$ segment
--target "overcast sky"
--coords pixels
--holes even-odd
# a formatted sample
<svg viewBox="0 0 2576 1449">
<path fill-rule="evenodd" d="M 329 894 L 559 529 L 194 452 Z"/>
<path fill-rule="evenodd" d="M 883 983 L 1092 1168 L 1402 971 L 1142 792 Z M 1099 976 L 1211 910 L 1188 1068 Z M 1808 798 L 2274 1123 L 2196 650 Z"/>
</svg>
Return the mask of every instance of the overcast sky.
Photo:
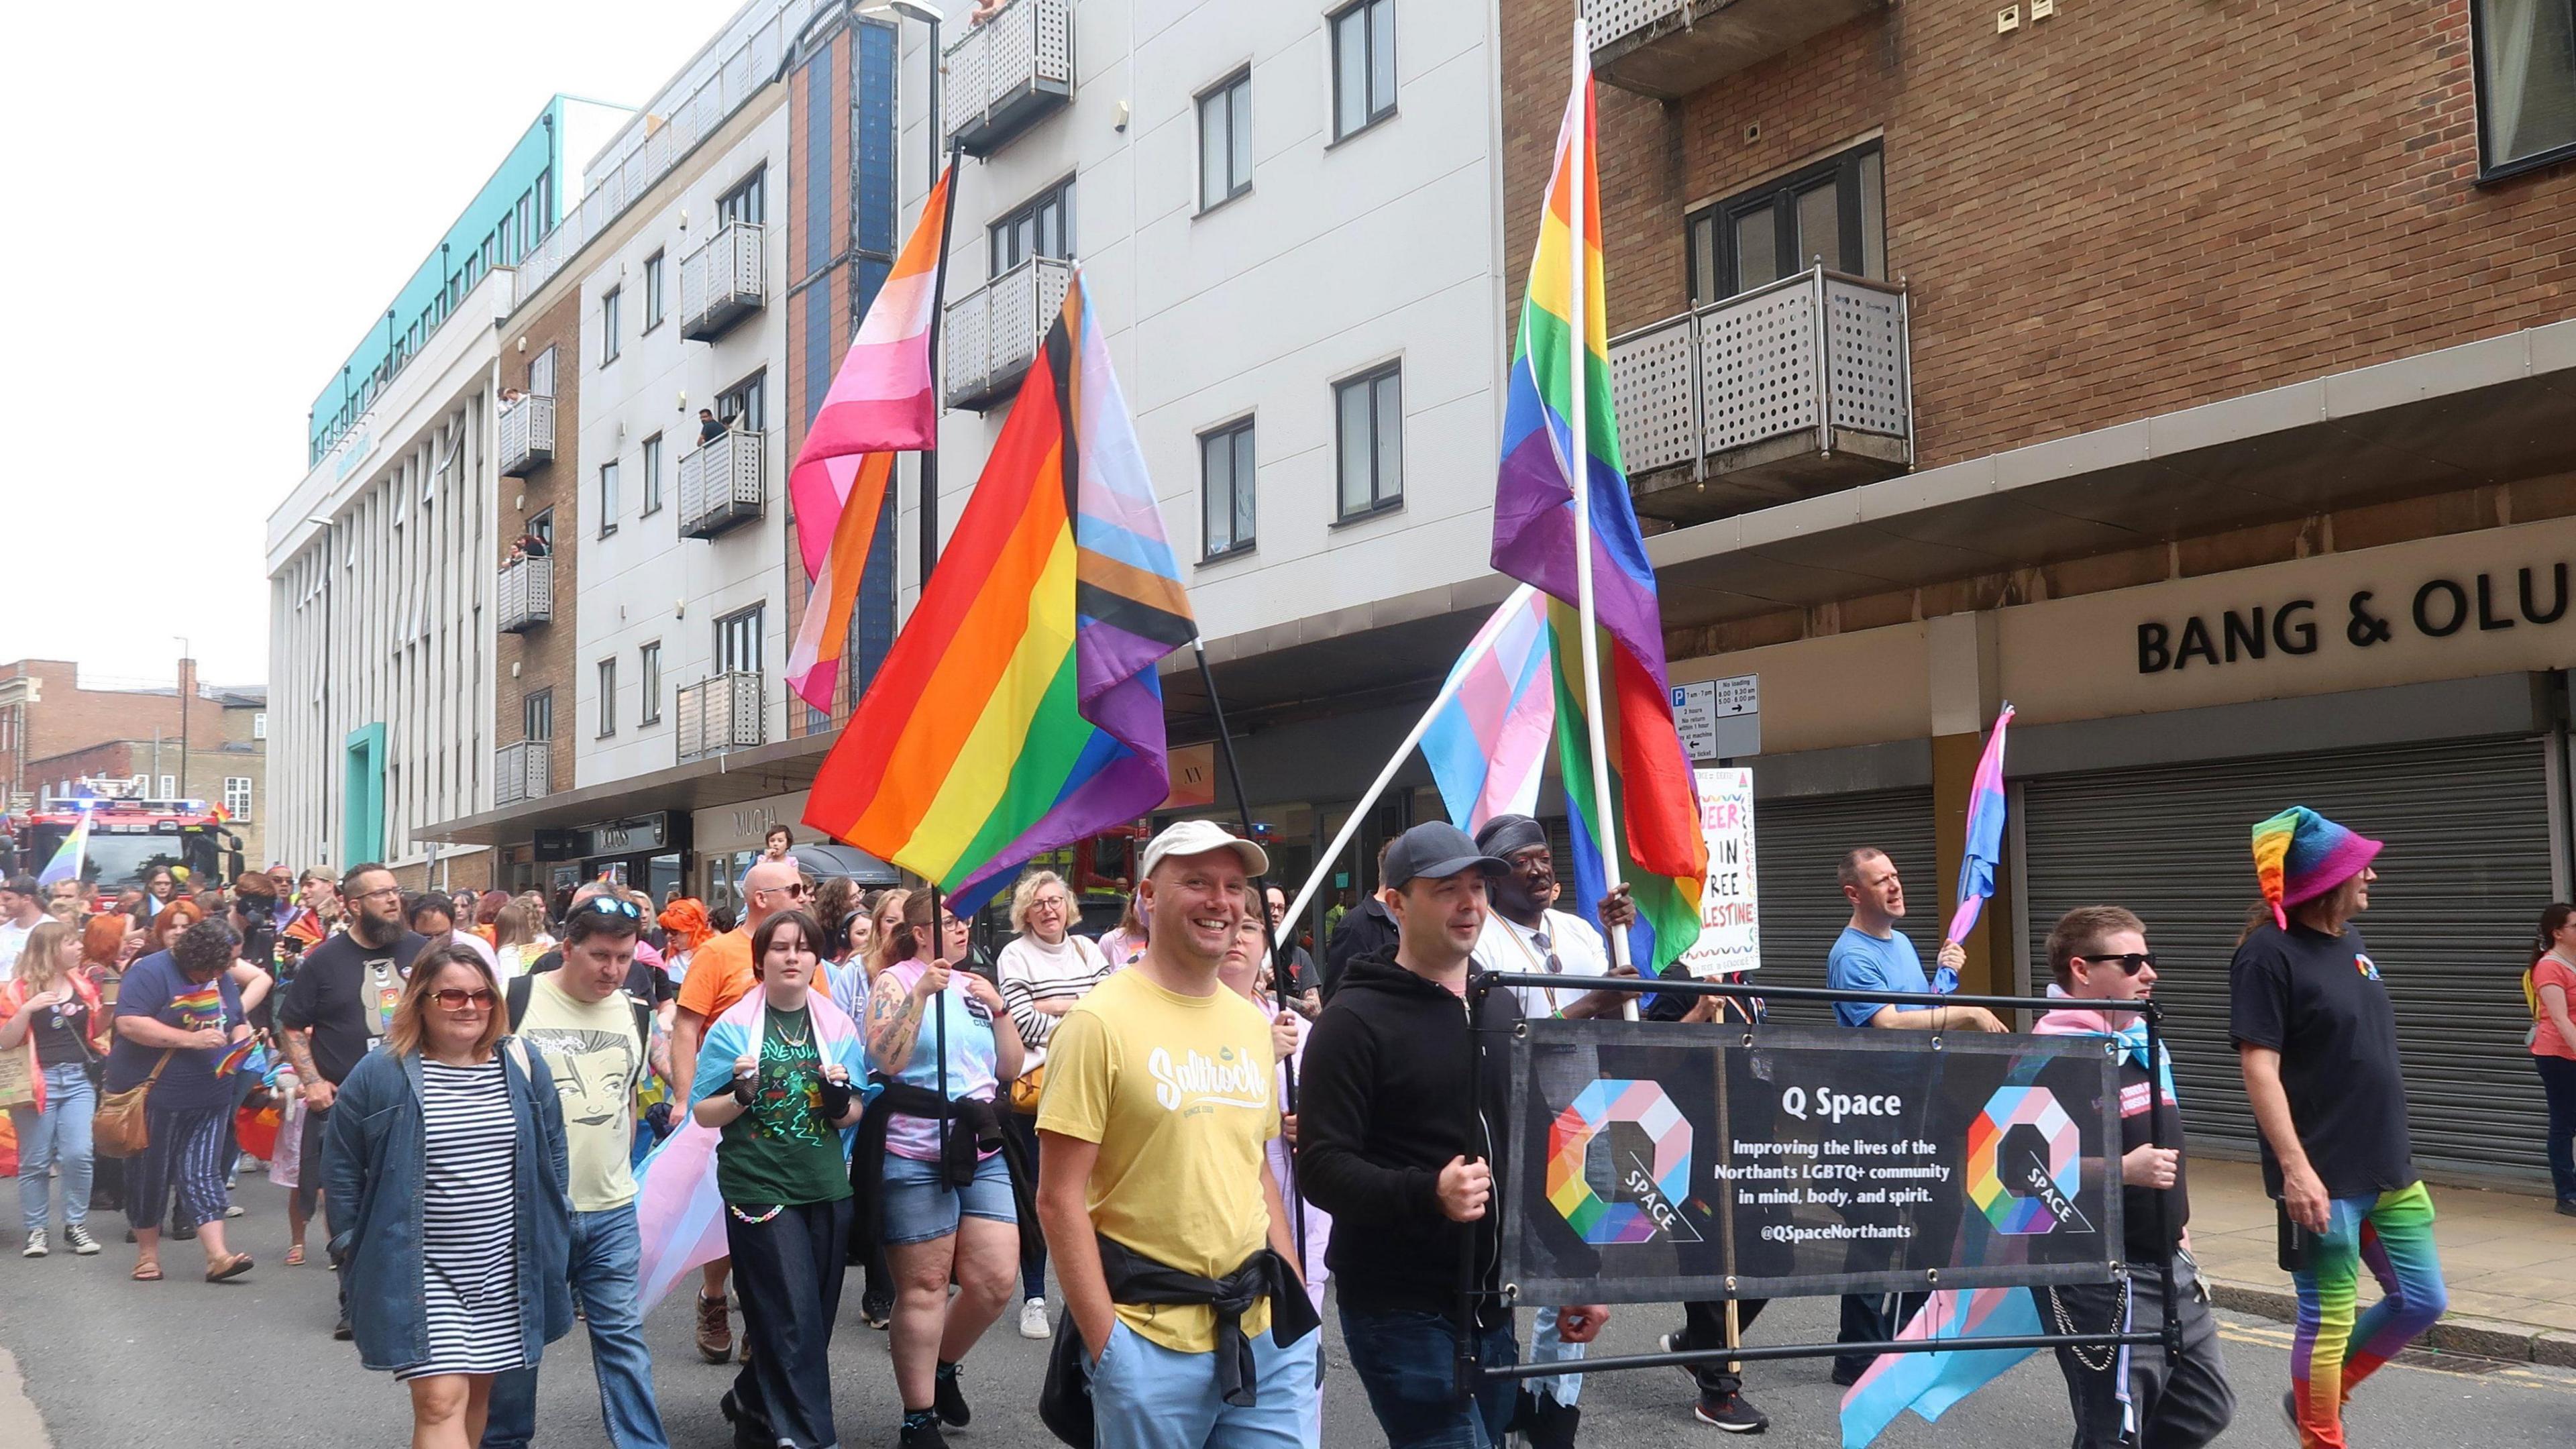
<svg viewBox="0 0 2576 1449">
<path fill-rule="evenodd" d="M 77 659 L 94 676 L 169 683 L 184 634 L 210 683 L 259 683 L 269 676 L 264 520 L 304 472 L 308 403 L 553 92 L 639 106 L 738 8 L 739 0 L 332 0 L 263 0 L 245 7 L 133 0 L 118 4 L 26 6 L 11 24 L 14 64 L 0 100 L 17 201 L 0 230 L 0 289 L 7 297 L 6 395 L 14 442 L 0 458 L 1 663 L 29 656 Z"/>
</svg>

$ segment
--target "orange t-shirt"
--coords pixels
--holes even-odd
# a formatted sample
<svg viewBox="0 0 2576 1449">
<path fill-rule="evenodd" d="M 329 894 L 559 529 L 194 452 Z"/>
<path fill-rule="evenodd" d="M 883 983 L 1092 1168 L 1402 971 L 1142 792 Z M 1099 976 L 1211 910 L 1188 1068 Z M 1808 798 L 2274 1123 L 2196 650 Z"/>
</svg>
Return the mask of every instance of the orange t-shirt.
<svg viewBox="0 0 2576 1449">
<path fill-rule="evenodd" d="M 676 998 L 679 1007 L 712 1022 L 752 990 L 757 983 L 752 967 L 749 932 L 741 928 L 709 938 L 694 952 Z"/>
</svg>

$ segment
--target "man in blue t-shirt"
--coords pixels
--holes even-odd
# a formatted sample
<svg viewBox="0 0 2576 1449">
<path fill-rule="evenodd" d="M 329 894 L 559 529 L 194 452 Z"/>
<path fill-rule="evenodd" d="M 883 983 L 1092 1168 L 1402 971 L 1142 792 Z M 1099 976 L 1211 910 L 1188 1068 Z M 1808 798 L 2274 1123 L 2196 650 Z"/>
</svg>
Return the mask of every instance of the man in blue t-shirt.
<svg viewBox="0 0 2576 1449">
<path fill-rule="evenodd" d="M 1893 994 L 1930 992 L 1931 988 L 1915 945 L 1895 928 L 1907 912 L 1899 870 L 1883 849 L 1863 846 L 1847 852 L 1838 867 L 1838 880 L 1854 911 L 1828 956 L 1828 986 L 1846 990 L 1883 990 Z M 1987 1009 L 1973 1006 L 1902 1006 L 1869 1002 L 1836 1001 L 1837 1018 L 1844 1026 L 1899 1029 L 2005 1031 L 2005 1025 Z M 1922 1301 L 1922 1294 L 1845 1295 L 1837 1343 L 1891 1341 Z M 1845 1356 L 1835 1359 L 1832 1378 L 1839 1385 L 1850 1386 L 1870 1364 L 1868 1356 Z M 1849 1271 L 1865 1271 L 1885 1265 L 1876 1258 L 1882 1250 L 1856 1245 Z M 1956 972 L 1966 955 L 1956 943 L 1944 943 L 1937 961 Z"/>
</svg>

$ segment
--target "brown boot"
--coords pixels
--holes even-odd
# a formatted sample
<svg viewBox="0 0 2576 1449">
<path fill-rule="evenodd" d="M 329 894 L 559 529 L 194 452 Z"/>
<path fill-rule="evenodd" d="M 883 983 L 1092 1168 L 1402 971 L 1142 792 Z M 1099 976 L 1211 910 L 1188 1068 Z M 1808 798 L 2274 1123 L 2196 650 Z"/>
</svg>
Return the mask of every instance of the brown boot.
<svg viewBox="0 0 2576 1449">
<path fill-rule="evenodd" d="M 734 1345 L 725 1297 L 721 1295 L 710 1298 L 701 1293 L 698 1297 L 695 1342 L 701 1357 L 711 1363 L 725 1363 L 732 1355 Z"/>
</svg>

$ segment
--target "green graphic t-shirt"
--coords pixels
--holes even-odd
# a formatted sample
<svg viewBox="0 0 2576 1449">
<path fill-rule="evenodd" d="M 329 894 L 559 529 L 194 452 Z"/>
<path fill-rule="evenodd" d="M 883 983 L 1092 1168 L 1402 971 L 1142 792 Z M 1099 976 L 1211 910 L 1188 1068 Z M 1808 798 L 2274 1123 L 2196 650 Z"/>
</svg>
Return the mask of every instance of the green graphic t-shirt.
<svg viewBox="0 0 2576 1449">
<path fill-rule="evenodd" d="M 851 1195 L 838 1131 L 825 1118 L 820 1101 L 824 1080 L 810 1012 L 765 1012 L 766 1028 L 760 1048 L 759 1084 L 752 1107 L 723 1128 L 717 1159 L 717 1185 L 727 1204 L 750 1208 L 834 1201 Z"/>
</svg>

